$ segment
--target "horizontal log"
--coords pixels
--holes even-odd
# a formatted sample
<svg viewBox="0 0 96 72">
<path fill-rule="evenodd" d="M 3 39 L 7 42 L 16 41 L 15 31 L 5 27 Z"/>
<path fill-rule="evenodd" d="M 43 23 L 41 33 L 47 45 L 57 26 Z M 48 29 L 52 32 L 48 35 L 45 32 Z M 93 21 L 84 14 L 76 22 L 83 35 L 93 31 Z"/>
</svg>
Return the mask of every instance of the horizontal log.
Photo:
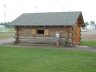
<svg viewBox="0 0 96 72">
<path fill-rule="evenodd" d="M 32 34 L 16 34 L 14 35 L 23 36 L 32 36 Z"/>
<path fill-rule="evenodd" d="M 43 43 L 41 44 L 46 43 L 56 43 L 56 38 L 52 37 L 34 37 L 32 38 L 27 39 L 29 38 L 27 38 L 23 39 L 25 38 L 20 38 L 19 41 L 21 43 L 36 43 L 40 44 Z M 60 44 L 64 44 L 66 40 L 66 38 L 60 38 Z M 72 42 L 71 39 L 68 43 Z"/>
<path fill-rule="evenodd" d="M 19 38 L 25 39 L 29 38 L 27 39 L 36 38 L 34 39 L 39 38 L 48 38 L 52 37 L 55 38 L 55 36 L 49 36 L 51 37 L 45 36 L 40 36 L 42 37 L 37 36 L 33 36 L 27 35 L 29 36 L 25 35 L 27 36 L 21 36 L 23 35 L 19 36 Z M 68 35 L 64 36 L 59 37 L 61 38 L 73 38 L 75 36 L 71 35 Z M 17 36 L 14 36 L 15 39 Z"/>
</svg>

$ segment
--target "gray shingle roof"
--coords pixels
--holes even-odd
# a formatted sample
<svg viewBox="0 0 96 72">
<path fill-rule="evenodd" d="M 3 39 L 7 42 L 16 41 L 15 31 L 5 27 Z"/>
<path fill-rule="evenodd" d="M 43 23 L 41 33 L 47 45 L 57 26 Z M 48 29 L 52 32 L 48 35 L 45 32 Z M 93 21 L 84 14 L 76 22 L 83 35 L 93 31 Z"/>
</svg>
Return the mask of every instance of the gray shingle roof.
<svg viewBox="0 0 96 72">
<path fill-rule="evenodd" d="M 20 16 L 9 24 L 9 25 L 18 26 L 58 26 L 61 25 L 59 26 L 66 25 L 74 25 L 76 23 L 79 16 L 83 14 L 80 12 L 48 12 L 46 13 L 25 13 Z"/>
</svg>

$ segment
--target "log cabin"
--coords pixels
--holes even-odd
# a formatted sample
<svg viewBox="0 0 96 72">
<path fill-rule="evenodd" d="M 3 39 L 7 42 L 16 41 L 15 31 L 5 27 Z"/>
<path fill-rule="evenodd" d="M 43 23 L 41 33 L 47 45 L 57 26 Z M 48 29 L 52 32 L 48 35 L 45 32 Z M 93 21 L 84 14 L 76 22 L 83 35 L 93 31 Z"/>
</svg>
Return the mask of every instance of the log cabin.
<svg viewBox="0 0 96 72">
<path fill-rule="evenodd" d="M 53 12 L 37 13 L 25 13 L 20 16 L 14 20 L 8 25 L 10 25 L 15 27 L 16 32 L 15 36 L 16 35 L 15 39 L 16 39 L 15 43 L 17 44 L 19 43 L 23 43 L 32 44 L 36 43 L 43 44 L 41 43 L 55 44 L 55 36 L 56 32 L 59 32 L 60 34 L 60 44 L 67 44 L 78 45 L 80 44 L 81 36 L 81 27 L 85 26 L 84 25 L 84 20 L 82 14 L 82 12 L 78 11 L 74 12 Z"/>
</svg>

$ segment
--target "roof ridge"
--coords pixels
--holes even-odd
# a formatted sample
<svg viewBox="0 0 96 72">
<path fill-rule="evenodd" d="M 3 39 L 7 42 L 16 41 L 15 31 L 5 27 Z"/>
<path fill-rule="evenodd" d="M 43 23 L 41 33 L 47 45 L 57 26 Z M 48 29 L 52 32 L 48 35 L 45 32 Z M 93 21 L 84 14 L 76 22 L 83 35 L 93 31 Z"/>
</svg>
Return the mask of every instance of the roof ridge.
<svg viewBox="0 0 96 72">
<path fill-rule="evenodd" d="M 48 13 L 82 13 L 82 11 L 63 11 L 65 12 L 62 11 L 60 12 L 40 12 L 28 13 L 22 13 L 25 14 L 37 14 Z"/>
</svg>

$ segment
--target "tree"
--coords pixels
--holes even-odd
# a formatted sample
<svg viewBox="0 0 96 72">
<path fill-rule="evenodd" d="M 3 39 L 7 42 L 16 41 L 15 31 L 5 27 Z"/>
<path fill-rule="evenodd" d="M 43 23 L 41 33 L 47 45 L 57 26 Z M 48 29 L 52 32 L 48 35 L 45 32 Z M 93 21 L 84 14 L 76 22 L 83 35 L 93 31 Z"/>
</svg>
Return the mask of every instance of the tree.
<svg viewBox="0 0 96 72">
<path fill-rule="evenodd" d="M 90 21 L 91 26 L 92 25 L 95 25 L 95 21 Z"/>
<path fill-rule="evenodd" d="M 85 27 L 86 27 L 90 24 L 88 22 L 85 22 Z"/>
<path fill-rule="evenodd" d="M 7 25 L 11 22 L 7 22 L 5 23 L 0 23 L 0 25 L 2 25 L 6 27 L 7 28 L 13 28 L 15 26 L 11 26 Z"/>
</svg>

